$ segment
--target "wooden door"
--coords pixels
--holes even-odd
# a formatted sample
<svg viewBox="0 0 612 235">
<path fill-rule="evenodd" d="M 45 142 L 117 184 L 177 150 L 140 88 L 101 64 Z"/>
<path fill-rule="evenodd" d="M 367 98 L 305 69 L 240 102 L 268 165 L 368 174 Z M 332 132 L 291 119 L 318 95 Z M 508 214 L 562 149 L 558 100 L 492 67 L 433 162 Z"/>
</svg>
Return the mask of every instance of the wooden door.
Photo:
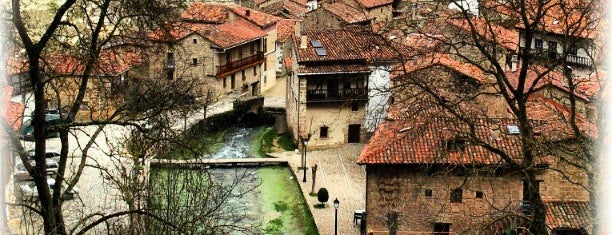
<svg viewBox="0 0 612 235">
<path fill-rule="evenodd" d="M 359 143 L 360 141 L 360 137 L 361 125 L 359 124 L 352 124 L 354 125 L 349 125 L 348 134 L 348 143 Z"/>
</svg>

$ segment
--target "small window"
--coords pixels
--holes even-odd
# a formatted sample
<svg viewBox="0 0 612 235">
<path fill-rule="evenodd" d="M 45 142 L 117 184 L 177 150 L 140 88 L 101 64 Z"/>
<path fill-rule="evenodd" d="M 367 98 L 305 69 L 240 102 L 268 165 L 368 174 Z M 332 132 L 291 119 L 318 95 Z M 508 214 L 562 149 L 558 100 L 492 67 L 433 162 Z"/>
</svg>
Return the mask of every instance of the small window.
<svg viewBox="0 0 612 235">
<path fill-rule="evenodd" d="M 193 44 L 197 44 L 197 39 L 195 37 L 193 40 Z"/>
<path fill-rule="evenodd" d="M 254 66 L 253 69 L 253 75 L 256 76 L 257 74 L 257 66 Z"/>
<path fill-rule="evenodd" d="M 239 57 L 242 58 L 243 58 L 244 52 L 243 53 L 243 49 L 241 46 L 239 49 Z"/>
<path fill-rule="evenodd" d="M 197 66 L 198 64 L 198 59 L 196 58 L 192 58 L 192 64 L 193 66 Z"/>
<path fill-rule="evenodd" d="M 435 223 L 434 225 L 433 234 L 436 235 L 446 235 L 450 234 L 450 224 L 448 223 Z"/>
<path fill-rule="evenodd" d="M 327 126 L 324 126 L 320 127 L 320 138 L 328 138 L 328 128 Z"/>
<path fill-rule="evenodd" d="M 484 198 L 484 193 L 481 191 L 476 191 L 476 198 Z"/>
<path fill-rule="evenodd" d="M 242 77 L 242 81 L 245 81 L 246 79 L 245 69 L 244 71 L 243 69 L 241 73 Z"/>
<path fill-rule="evenodd" d="M 169 80 L 173 80 L 174 76 L 173 78 L 174 74 L 174 70 L 167 70 L 166 73 L 166 78 Z"/>
<path fill-rule="evenodd" d="M 266 53 L 267 51 L 267 38 L 263 38 L 263 43 L 262 47 L 263 45 L 263 51 L 262 49 L 263 53 Z"/>
<path fill-rule="evenodd" d="M 351 104 L 351 110 L 354 111 L 359 111 L 359 102 L 355 101 L 354 100 Z"/>
<path fill-rule="evenodd" d="M 267 71 L 267 60 L 264 60 L 264 64 L 263 62 L 264 66 L 264 69 L 262 70 Z"/>
<path fill-rule="evenodd" d="M 542 39 L 535 39 L 535 48 L 538 49 L 542 49 L 543 47 L 543 43 Z"/>
<path fill-rule="evenodd" d="M 223 79 L 223 88 L 226 88 L 227 86 L 227 80 L 225 76 Z"/>
<path fill-rule="evenodd" d="M 424 193 L 425 195 L 425 197 L 432 197 L 432 190 L 430 189 L 426 189 Z"/>
<path fill-rule="evenodd" d="M 451 189 L 450 198 L 450 202 L 453 203 L 461 203 L 462 201 L 462 190 L 461 188 L 457 188 L 452 190 Z"/>
</svg>

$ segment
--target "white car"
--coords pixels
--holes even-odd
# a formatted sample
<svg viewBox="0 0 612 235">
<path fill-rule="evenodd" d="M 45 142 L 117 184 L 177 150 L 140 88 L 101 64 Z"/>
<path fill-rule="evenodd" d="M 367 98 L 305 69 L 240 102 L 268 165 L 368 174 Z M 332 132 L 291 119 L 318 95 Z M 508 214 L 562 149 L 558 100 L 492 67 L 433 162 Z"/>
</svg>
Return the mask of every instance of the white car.
<svg viewBox="0 0 612 235">
<path fill-rule="evenodd" d="M 60 154 L 58 151 L 52 150 L 47 150 L 45 153 L 45 158 L 47 159 L 51 159 L 57 162 L 59 162 L 60 158 Z M 29 150 L 28 153 L 29 158 L 32 160 L 35 154 L 35 150 Z"/>
<path fill-rule="evenodd" d="M 38 198 L 38 192 L 35 185 L 34 181 L 23 181 L 18 183 L 18 190 L 17 195 L 20 199 L 25 201 L 34 199 Z M 71 191 L 65 192 L 67 185 L 63 184 L 61 188 L 63 195 L 61 195 L 62 199 L 67 200 L 73 199 L 76 194 L 78 194 L 78 190 L 75 186 Z M 55 184 L 55 180 L 52 178 L 47 178 L 47 182 L 51 190 L 51 193 L 53 193 L 53 188 Z"/>
<path fill-rule="evenodd" d="M 34 179 L 32 177 L 26 169 L 23 163 L 19 162 L 17 162 L 14 171 L 14 178 L 19 181 L 28 180 Z M 59 165 L 58 164 L 55 160 L 50 159 L 46 159 L 46 163 L 47 167 L 46 173 L 49 175 L 57 174 L 58 172 Z M 33 167 L 35 163 L 35 162 L 31 159 L 30 163 Z"/>
</svg>

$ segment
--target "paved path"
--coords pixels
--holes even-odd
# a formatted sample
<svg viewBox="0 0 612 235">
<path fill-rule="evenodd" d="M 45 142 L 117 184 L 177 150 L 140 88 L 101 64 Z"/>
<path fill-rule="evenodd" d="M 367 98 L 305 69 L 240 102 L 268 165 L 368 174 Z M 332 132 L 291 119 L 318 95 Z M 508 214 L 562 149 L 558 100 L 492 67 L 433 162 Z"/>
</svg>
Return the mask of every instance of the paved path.
<svg viewBox="0 0 612 235">
<path fill-rule="evenodd" d="M 340 202 L 338 213 L 338 230 L 339 234 L 359 234 L 359 226 L 353 226 L 353 214 L 356 209 L 365 209 L 365 171 L 363 167 L 356 164 L 357 159 L 360 153 L 363 148 L 363 144 L 349 144 L 343 147 L 335 149 L 307 152 L 307 165 L 309 168 L 307 172 L 307 183 L 302 183 L 303 171 L 297 169 L 301 166 L 301 157 L 300 153 L 291 152 L 275 153 L 269 153 L 270 156 L 286 159 L 289 163 L 296 176 L 305 198 L 312 213 L 320 233 L 324 235 L 330 234 L 334 234 L 334 214 L 333 201 L 336 197 Z M 316 197 L 311 197 L 312 177 L 310 167 L 315 164 L 318 164 L 317 176 L 315 188 L 315 193 L 320 188 L 324 187 L 328 190 L 330 197 L 326 207 L 321 209 L 314 208 L 314 205 L 319 203 Z"/>
</svg>

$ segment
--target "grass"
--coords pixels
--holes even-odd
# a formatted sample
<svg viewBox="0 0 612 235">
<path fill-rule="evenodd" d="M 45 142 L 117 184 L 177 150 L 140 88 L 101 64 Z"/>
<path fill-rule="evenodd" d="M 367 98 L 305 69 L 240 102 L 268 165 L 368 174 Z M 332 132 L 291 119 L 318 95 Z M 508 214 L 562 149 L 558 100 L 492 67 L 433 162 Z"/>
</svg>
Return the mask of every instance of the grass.
<svg viewBox="0 0 612 235">
<path fill-rule="evenodd" d="M 288 168 L 284 167 L 266 167 L 258 170 L 258 175 L 264 181 L 260 187 L 260 196 L 263 202 L 274 202 L 263 207 L 264 214 L 275 214 L 269 212 L 275 212 L 280 215 L 275 218 L 271 218 L 266 224 L 265 229 L 270 228 L 274 225 L 282 225 L 279 232 L 294 234 L 318 234 L 316 226 L 299 188 Z"/>
<path fill-rule="evenodd" d="M 217 130 L 219 131 L 210 132 L 204 135 L 200 135 L 199 138 L 191 138 L 184 143 L 184 146 L 177 145 L 174 150 L 170 151 L 167 155 L 167 159 L 183 160 L 188 159 L 192 159 L 200 155 L 208 153 L 213 153 L 220 149 L 224 144 L 224 136 L 227 130 Z"/>
<path fill-rule="evenodd" d="M 267 127 L 257 131 L 257 135 L 253 138 L 253 142 L 251 144 L 252 150 L 257 156 L 262 157 L 266 157 L 266 153 L 275 152 L 279 151 L 279 149 L 283 151 L 293 151 L 297 146 L 291 137 L 289 133 L 279 135 L 276 129 L 272 127 Z"/>
</svg>

